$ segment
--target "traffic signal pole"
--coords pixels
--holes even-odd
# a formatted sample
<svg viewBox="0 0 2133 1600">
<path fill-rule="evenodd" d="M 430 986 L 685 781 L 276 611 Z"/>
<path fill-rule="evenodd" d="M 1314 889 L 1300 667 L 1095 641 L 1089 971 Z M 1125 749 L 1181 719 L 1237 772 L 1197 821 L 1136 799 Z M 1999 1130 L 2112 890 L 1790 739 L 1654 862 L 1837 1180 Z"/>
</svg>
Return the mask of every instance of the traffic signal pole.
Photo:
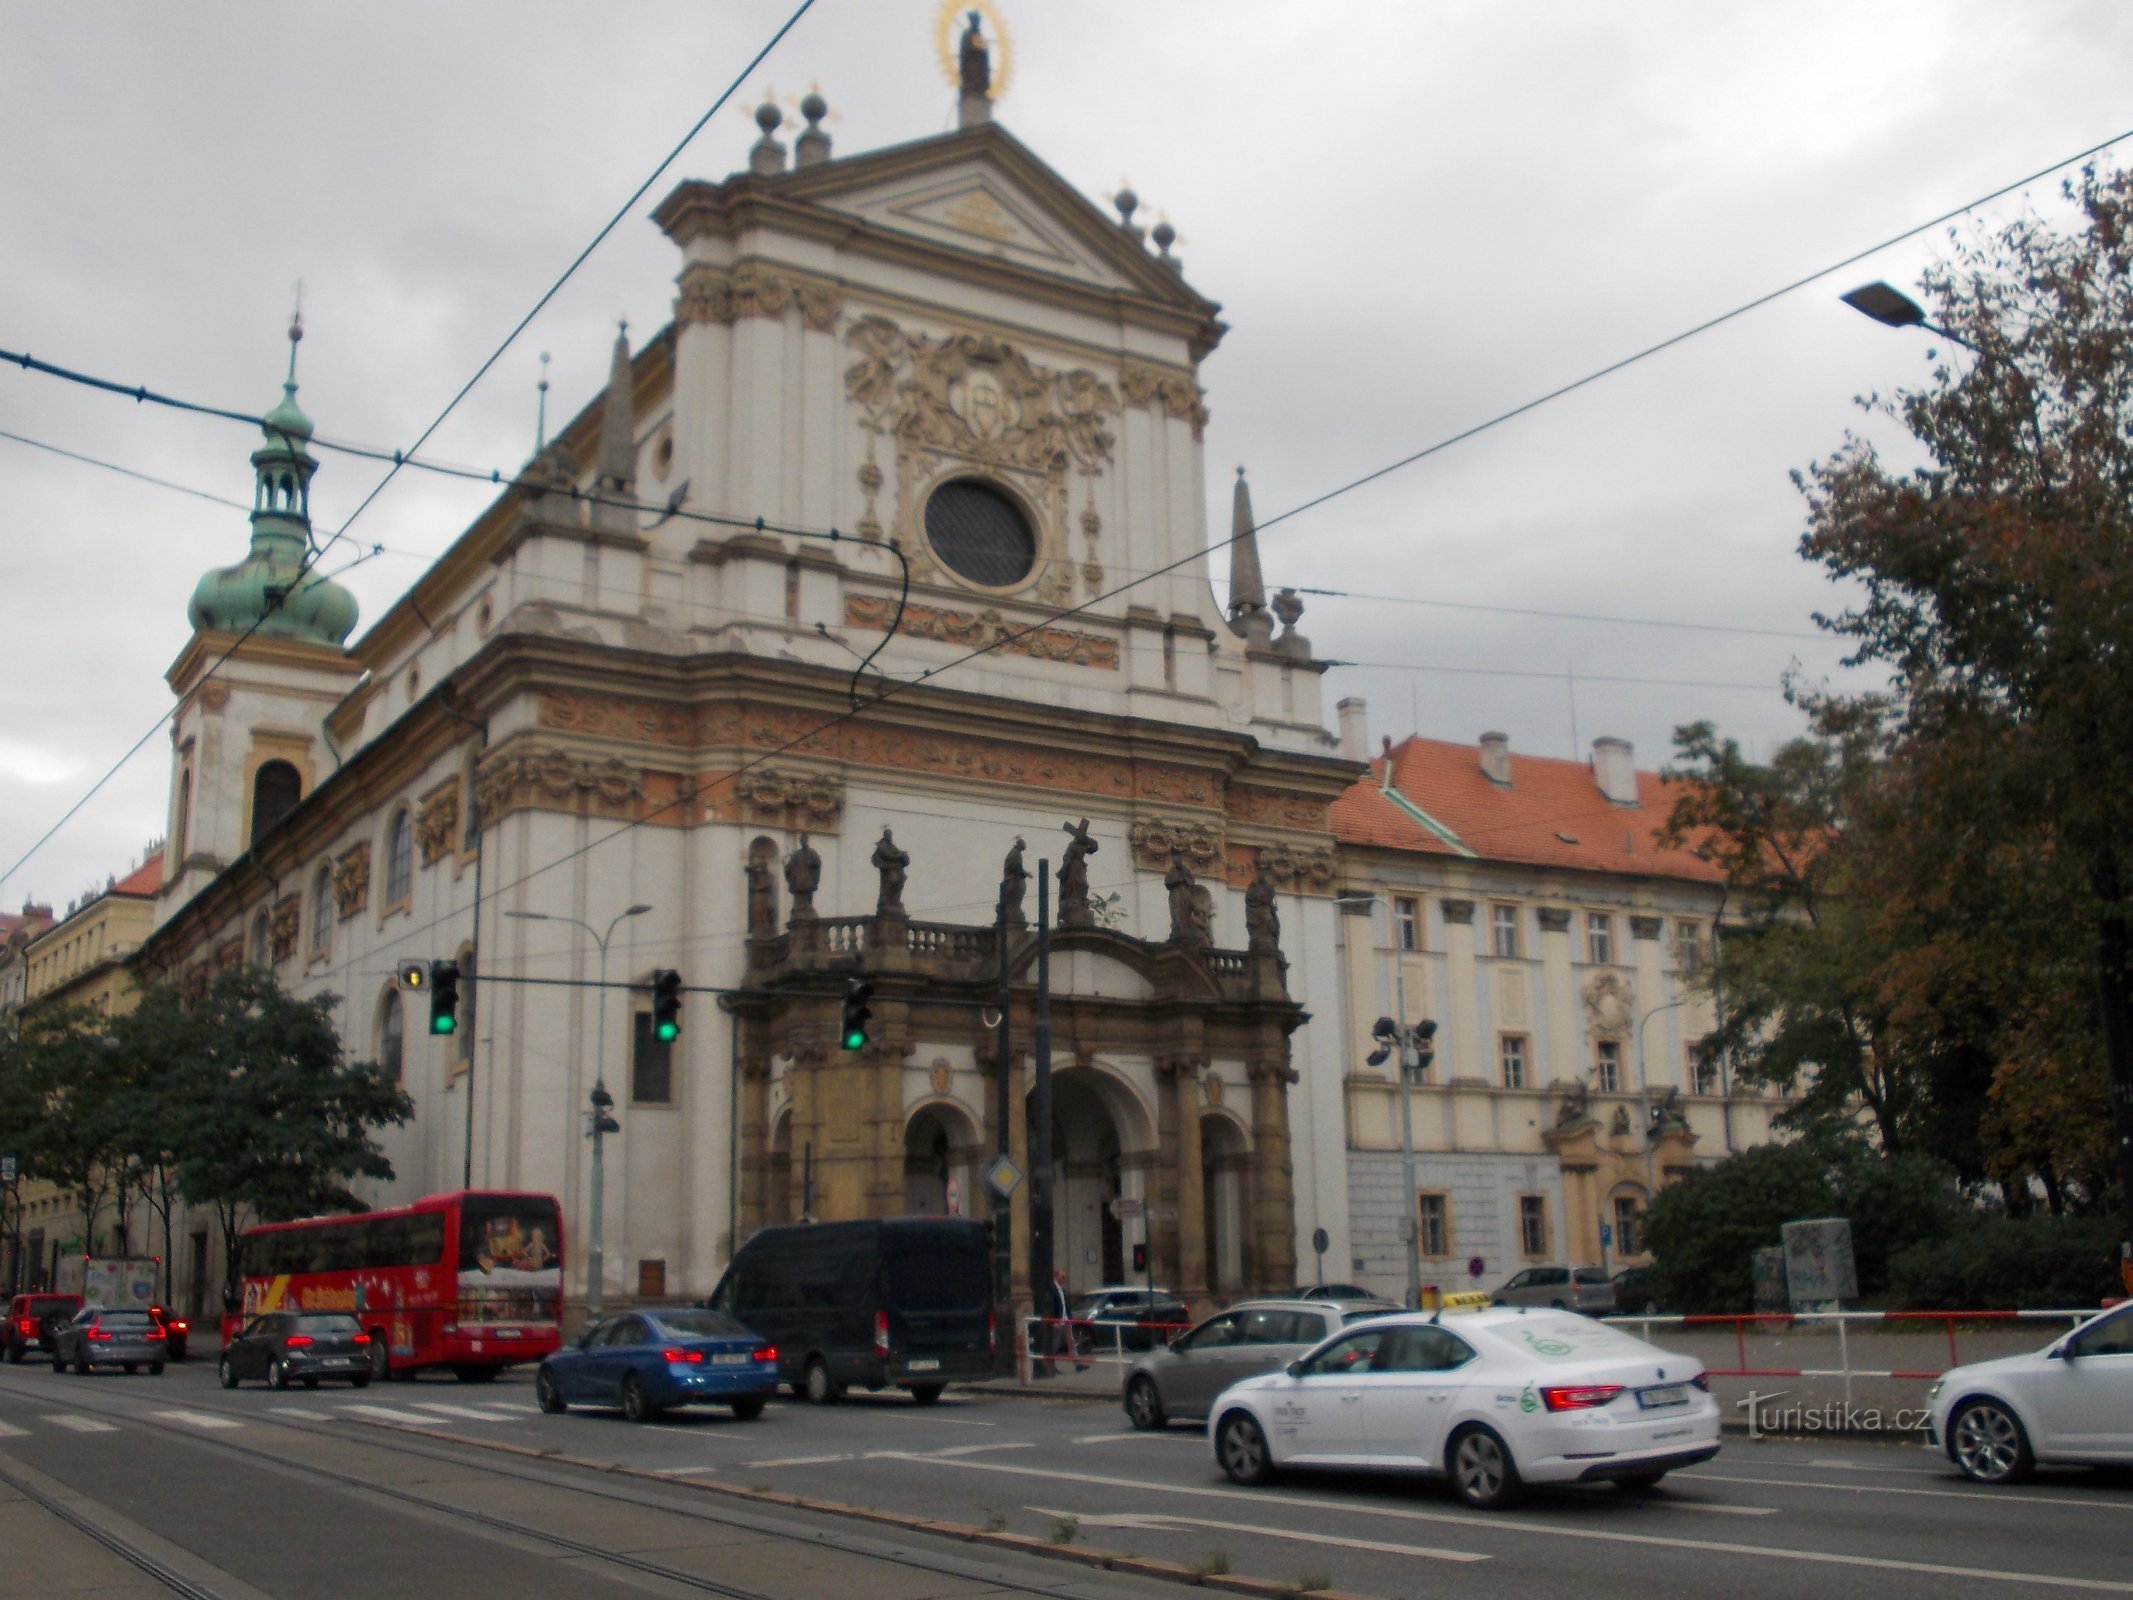
<svg viewBox="0 0 2133 1600">
<path fill-rule="evenodd" d="M 1051 1029 L 1049 982 L 1049 860 L 1040 859 L 1037 872 L 1037 982 L 1033 1037 L 1033 1086 L 1029 1113 L 1031 1120 L 1029 1144 L 1031 1172 L 1029 1282 L 1037 1314 L 1049 1317 L 1054 1272 Z"/>
<path fill-rule="evenodd" d="M 1006 892 L 1004 882 L 997 912 L 998 1023 L 996 1049 L 996 1146 L 999 1159 L 1011 1159 L 1011 1118 L 1013 1103 L 1011 1092 L 1010 1011 L 1011 1007 L 1009 933 L 1006 912 Z M 1012 1198 L 993 1192 L 994 1301 L 1001 1330 L 1012 1328 Z M 1002 1348 L 1011 1352 L 1011 1339 Z"/>
</svg>

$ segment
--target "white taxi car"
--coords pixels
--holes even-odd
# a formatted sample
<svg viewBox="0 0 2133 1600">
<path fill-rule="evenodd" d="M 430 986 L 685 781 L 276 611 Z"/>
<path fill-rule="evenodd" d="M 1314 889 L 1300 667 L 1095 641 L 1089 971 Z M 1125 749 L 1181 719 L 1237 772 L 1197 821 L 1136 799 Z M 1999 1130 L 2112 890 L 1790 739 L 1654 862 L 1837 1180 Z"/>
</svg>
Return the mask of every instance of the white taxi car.
<svg viewBox="0 0 2133 1600">
<path fill-rule="evenodd" d="M 1956 1367 L 1945 1373 L 1930 1389 L 1930 1437 L 1969 1478 L 1988 1484 L 2016 1483 L 2037 1464 L 2133 1465 L 2133 1302 L 2086 1322 L 2038 1352 Z"/>
<path fill-rule="evenodd" d="M 1374 1319 L 1333 1335 L 1278 1372 L 1241 1381 L 1221 1393 L 1210 1412 L 1210 1442 L 1218 1465 L 1236 1483 L 1256 1484 L 1287 1467 L 1344 1467 L 1449 1475 L 1460 1498 L 1479 1509 L 1508 1505 L 1526 1484 L 1612 1480 L 1638 1488 L 1655 1483 L 1671 1470 L 1708 1460 L 1718 1453 L 1720 1417 L 1701 1360 L 1665 1351 L 1588 1317 L 1550 1309 L 1496 1308 L 1451 1315 L 1413 1313 Z"/>
</svg>

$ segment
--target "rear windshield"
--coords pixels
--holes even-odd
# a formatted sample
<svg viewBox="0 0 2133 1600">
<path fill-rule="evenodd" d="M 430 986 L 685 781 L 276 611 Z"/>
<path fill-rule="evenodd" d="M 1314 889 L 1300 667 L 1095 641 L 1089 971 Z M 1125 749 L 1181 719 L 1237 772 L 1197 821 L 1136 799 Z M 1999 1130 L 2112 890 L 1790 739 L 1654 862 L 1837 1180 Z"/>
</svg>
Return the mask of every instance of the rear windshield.
<svg viewBox="0 0 2133 1600">
<path fill-rule="evenodd" d="M 1575 1281 L 1580 1284 L 1591 1285 L 1604 1285 L 1610 1281 L 1606 1272 L 1598 1268 L 1579 1268 L 1574 1273 Z"/>
<path fill-rule="evenodd" d="M 1394 1314 L 1402 1308 L 1394 1306 L 1372 1306 L 1347 1311 L 1344 1316 L 1344 1322 L 1351 1325 L 1357 1322 Z"/>
<path fill-rule="evenodd" d="M 297 1331 L 316 1336 L 346 1336 L 361 1331 L 360 1325 L 353 1316 L 340 1313 L 313 1313 L 300 1315 L 297 1320 Z"/>
<path fill-rule="evenodd" d="M 990 1305 L 991 1289 L 989 1262 L 980 1242 L 977 1248 L 932 1248 L 901 1246 L 895 1234 L 884 1229 L 885 1265 L 888 1298 L 893 1306 L 906 1311 L 943 1311 L 979 1308 Z"/>
<path fill-rule="evenodd" d="M 100 1325 L 110 1327 L 150 1326 L 152 1320 L 146 1312 L 132 1311 L 106 1311 L 99 1314 L 98 1319 Z"/>
<path fill-rule="evenodd" d="M 674 1334 L 698 1337 L 749 1337 L 751 1332 L 735 1319 L 711 1310 L 677 1310 L 652 1313 L 653 1317 L 661 1327 Z"/>
</svg>

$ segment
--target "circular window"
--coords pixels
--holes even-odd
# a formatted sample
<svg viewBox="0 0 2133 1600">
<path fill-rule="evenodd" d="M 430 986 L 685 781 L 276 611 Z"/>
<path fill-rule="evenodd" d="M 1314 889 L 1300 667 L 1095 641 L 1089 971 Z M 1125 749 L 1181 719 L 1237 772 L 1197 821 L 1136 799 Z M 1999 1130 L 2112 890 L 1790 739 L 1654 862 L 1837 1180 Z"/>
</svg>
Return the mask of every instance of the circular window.
<svg viewBox="0 0 2133 1600">
<path fill-rule="evenodd" d="M 956 575 L 975 584 L 998 587 L 1014 584 L 1028 576 L 1035 563 L 1035 537 L 1021 509 L 1003 493 L 973 480 L 955 480 L 940 486 L 929 499 L 925 512 L 926 535 L 936 555 Z"/>
</svg>

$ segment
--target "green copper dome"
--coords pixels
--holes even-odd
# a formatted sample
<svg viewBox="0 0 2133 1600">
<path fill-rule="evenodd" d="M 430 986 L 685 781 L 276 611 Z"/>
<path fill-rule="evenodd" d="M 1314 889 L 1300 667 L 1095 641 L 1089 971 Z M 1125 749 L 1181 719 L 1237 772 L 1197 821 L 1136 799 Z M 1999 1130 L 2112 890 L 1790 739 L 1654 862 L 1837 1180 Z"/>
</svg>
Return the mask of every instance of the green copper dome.
<svg viewBox="0 0 2133 1600">
<path fill-rule="evenodd" d="M 295 399 L 294 346 L 301 336 L 300 321 L 291 326 L 291 367 L 281 401 L 261 419 L 265 443 L 250 457 L 256 473 L 251 549 L 244 561 L 206 573 L 196 587 L 187 611 L 193 627 L 287 638 L 340 646 L 354 629 L 359 611 L 354 597 L 340 585 L 304 568 L 311 541 L 308 501 L 309 482 L 318 465 L 306 448 L 314 427 Z"/>
</svg>

